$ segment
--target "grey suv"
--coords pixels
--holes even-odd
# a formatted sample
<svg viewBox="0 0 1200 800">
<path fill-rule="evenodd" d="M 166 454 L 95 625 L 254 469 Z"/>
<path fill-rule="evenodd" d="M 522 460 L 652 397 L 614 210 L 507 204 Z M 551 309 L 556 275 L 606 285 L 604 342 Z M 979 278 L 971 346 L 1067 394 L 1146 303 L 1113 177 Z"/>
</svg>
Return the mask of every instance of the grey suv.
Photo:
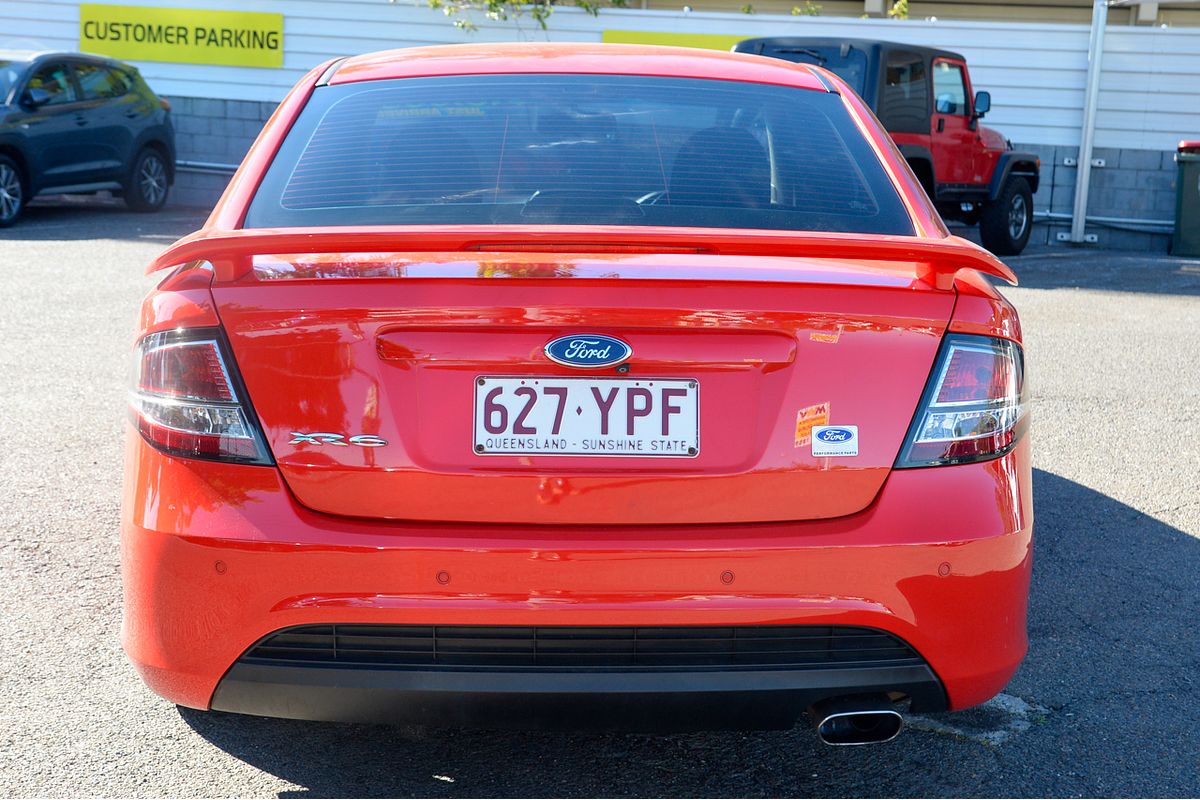
<svg viewBox="0 0 1200 800">
<path fill-rule="evenodd" d="M 75 53 L 44 53 L 0 51 L 0 228 L 15 223 L 28 201 L 39 194 L 91 193 L 108 189 L 123 196 L 131 210 L 156 211 L 164 204 L 174 176 L 175 144 L 169 104 L 155 95 L 134 67 L 111 59 Z"/>
</svg>

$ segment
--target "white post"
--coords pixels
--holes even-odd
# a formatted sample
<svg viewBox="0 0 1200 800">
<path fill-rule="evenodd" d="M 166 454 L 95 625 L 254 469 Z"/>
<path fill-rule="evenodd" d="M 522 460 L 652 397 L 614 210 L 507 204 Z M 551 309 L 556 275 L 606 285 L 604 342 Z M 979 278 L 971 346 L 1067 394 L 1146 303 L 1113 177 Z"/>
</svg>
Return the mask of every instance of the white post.
<svg viewBox="0 0 1200 800">
<path fill-rule="evenodd" d="M 1071 233 L 1071 241 L 1078 244 L 1084 241 L 1090 181 L 1091 162 L 1102 65 L 1103 46 L 1108 14 L 1108 0 L 1095 0 L 1094 4 L 1089 45 L 1089 64 L 1085 96 L 1084 114 L 1079 151 Z"/>
</svg>

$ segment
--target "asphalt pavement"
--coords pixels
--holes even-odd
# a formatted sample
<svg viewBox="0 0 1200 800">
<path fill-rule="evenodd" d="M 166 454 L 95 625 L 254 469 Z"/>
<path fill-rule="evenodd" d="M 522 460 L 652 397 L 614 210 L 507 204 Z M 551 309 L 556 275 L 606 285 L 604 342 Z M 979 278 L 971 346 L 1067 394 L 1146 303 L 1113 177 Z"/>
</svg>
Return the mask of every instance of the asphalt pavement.
<svg viewBox="0 0 1200 800">
<path fill-rule="evenodd" d="M 0 488 L 0 795 L 7 796 L 795 796 L 1197 796 L 1200 785 L 1200 259 L 1044 247 L 1011 260 L 1024 285 L 1006 291 L 1022 313 L 1034 405 L 1036 542 L 1028 659 L 1003 695 L 977 710 L 915 719 L 893 744 L 857 748 L 824 748 L 806 727 L 787 732 L 657 736 L 453 731 L 281 721 L 178 709 L 147 690 L 121 653 L 118 525 L 125 396 L 132 336 L 140 297 L 154 282 L 142 268 L 165 245 L 201 224 L 202 213 L 173 210 L 149 216 L 93 204 L 33 207 L 19 227 L 0 231 Z"/>
</svg>

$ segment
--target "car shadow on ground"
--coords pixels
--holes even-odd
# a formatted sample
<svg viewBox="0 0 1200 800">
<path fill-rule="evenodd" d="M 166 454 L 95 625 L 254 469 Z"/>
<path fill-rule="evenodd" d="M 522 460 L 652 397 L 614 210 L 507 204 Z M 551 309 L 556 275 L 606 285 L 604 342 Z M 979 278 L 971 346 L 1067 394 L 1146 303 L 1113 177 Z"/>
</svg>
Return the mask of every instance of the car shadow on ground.
<svg viewBox="0 0 1200 800">
<path fill-rule="evenodd" d="M 1017 273 L 1022 288 L 1047 289 L 1079 288 L 1105 291 L 1184 295 L 1200 295 L 1200 257 L 1181 257 L 1158 251 L 1111 250 L 1092 245 L 1077 246 L 1063 245 L 1031 244 L 1019 255 L 1000 258 Z M 978 228 L 950 224 L 950 233 L 979 244 Z M 995 279 L 996 284 L 1003 289 L 1006 283 Z"/>
<path fill-rule="evenodd" d="M 1087 289 L 1104 291 L 1183 295 L 1200 295 L 1200 257 L 1175 257 L 1165 253 L 1078 249 L 1066 247 L 1031 248 L 1021 255 L 1003 259 L 1017 274 L 1022 288 L 1047 289 Z"/>
<path fill-rule="evenodd" d="M 0 241 L 76 241 L 96 239 L 108 239 L 161 241 L 165 245 L 200 227 L 208 214 L 207 210 L 168 205 L 156 213 L 138 213 L 129 210 L 122 200 L 82 196 L 56 196 L 35 201 L 25 208 L 21 217 L 12 227 L 0 228 Z"/>
<path fill-rule="evenodd" d="M 1200 654 L 1195 628 L 1200 569 L 1200 539 L 1086 487 L 1041 470 L 1035 472 L 1035 571 L 1030 620 L 1031 653 L 1001 698 L 976 710 L 918 718 L 894 743 L 869 747 L 831 748 L 820 745 L 804 723 L 787 732 L 691 734 L 664 736 L 442 730 L 286 721 L 180 709 L 183 721 L 208 742 L 255 767 L 304 788 L 280 796 L 1066 796 L 1191 796 L 1198 793 Z"/>
</svg>

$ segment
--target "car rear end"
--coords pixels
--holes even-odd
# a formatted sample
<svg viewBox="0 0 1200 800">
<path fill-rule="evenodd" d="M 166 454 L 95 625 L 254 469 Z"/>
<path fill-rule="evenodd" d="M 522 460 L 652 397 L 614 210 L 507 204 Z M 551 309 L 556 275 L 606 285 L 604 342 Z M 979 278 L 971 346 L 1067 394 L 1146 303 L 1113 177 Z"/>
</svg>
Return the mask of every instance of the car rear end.
<svg viewBox="0 0 1200 800">
<path fill-rule="evenodd" d="M 172 115 L 172 106 L 169 100 L 158 95 L 148 83 L 137 68 L 131 65 L 121 64 L 121 69 L 131 84 L 132 92 L 137 97 L 137 101 L 131 102 L 127 114 L 141 129 L 138 133 L 139 141 L 144 142 L 152 141 L 162 146 L 169 171 L 169 178 L 173 184 L 177 151 L 175 130 Z"/>
<path fill-rule="evenodd" d="M 158 258 L 171 272 L 146 301 L 136 349 L 122 534 L 126 651 L 154 690 L 181 705 L 291 718 L 494 725 L 675 729 L 789 727 L 806 708 L 825 709 L 827 739 L 858 735 L 837 718 L 972 706 L 1000 690 L 1023 657 L 1032 518 L 1022 350 L 1014 311 L 977 272 L 1012 275 L 978 248 L 948 238 L 870 114 L 828 74 L 731 55 L 664 50 L 548 47 L 508 50 L 483 73 L 470 52 L 454 48 L 354 60 L 308 76 L 279 109 L 207 226 Z"/>
<path fill-rule="evenodd" d="M 0 228 L 8 227 L 16 222 L 29 199 L 30 181 L 21 145 L 23 137 L 19 121 L 22 115 L 18 102 L 17 91 L 34 57 L 34 53 L 22 51 L 0 50 Z"/>
</svg>

